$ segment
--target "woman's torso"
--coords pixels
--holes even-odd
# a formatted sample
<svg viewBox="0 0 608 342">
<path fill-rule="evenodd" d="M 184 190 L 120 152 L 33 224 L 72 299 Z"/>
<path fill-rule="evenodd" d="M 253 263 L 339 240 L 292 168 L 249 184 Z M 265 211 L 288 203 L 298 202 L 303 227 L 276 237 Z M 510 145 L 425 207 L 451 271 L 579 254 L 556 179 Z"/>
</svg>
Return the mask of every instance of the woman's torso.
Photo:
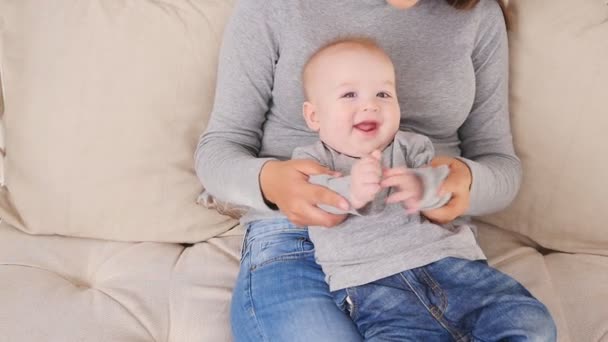
<svg viewBox="0 0 608 342">
<path fill-rule="evenodd" d="M 270 3 L 275 11 L 278 46 L 278 59 L 276 63 L 270 108 L 265 122 L 260 157 L 276 157 L 287 160 L 295 147 L 313 143 L 319 137 L 308 129 L 302 116 L 301 107 L 304 100 L 301 84 L 300 72 L 309 55 L 322 45 L 334 39 L 351 36 L 364 36 L 373 38 L 386 50 L 395 65 L 398 95 L 402 113 L 401 128 L 426 135 L 433 141 L 438 154 L 459 155 L 458 129 L 467 117 L 472 107 L 475 95 L 475 76 L 472 55 L 477 35 L 479 10 L 459 11 L 450 6 L 443 0 L 420 0 L 418 4 L 407 10 L 394 9 L 383 0 L 325 1 L 321 0 L 291 0 L 289 5 Z"/>
</svg>

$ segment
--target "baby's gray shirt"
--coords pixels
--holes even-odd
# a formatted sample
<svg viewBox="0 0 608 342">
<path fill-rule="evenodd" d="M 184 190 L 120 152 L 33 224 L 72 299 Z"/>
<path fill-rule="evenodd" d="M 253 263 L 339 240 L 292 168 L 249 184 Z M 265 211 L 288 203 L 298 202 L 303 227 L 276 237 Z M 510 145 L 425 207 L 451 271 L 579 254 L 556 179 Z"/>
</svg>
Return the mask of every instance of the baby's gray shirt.
<svg viewBox="0 0 608 342">
<path fill-rule="evenodd" d="M 413 268 L 425 265 L 446 257 L 457 257 L 472 260 L 485 258 L 475 239 L 472 231 L 467 223 L 440 226 L 431 222 L 419 214 L 408 214 L 401 203 L 385 204 L 386 199 L 394 189 L 382 189 L 372 201 L 359 210 L 352 209 L 347 212 L 331 207 L 321 207 L 325 210 L 334 213 L 350 213 L 347 219 L 340 224 L 331 228 L 309 226 L 310 237 L 315 246 L 315 258 L 322 267 L 332 291 L 367 283 Z M 437 195 L 439 187 L 450 171 L 447 166 L 435 168 L 428 166 L 434 155 L 433 145 L 426 136 L 409 132 L 397 132 L 393 142 L 382 153 L 382 166 L 388 168 L 406 166 L 422 181 L 424 190 L 420 205 L 422 210 L 440 207 L 448 201 L 450 194 L 442 197 Z M 350 199 L 350 172 L 352 165 L 359 159 L 337 152 L 320 141 L 312 145 L 296 148 L 291 159 L 312 159 L 333 170 L 340 172 L 344 176 L 338 177 L 319 175 L 310 177 L 309 182 L 327 187 Z"/>
</svg>

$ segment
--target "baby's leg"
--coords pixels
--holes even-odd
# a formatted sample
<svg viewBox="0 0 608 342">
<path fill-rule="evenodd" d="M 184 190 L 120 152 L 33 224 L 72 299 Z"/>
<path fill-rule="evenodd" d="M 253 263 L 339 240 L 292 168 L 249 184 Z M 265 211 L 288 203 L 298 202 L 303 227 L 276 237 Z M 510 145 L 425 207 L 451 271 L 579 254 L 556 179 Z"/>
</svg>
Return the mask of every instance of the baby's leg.
<svg viewBox="0 0 608 342">
<path fill-rule="evenodd" d="M 452 341 L 453 339 L 449 331 L 436 320 L 419 299 L 416 293 L 410 290 L 403 280 L 402 273 L 367 284 L 338 291 L 332 293 L 339 308 L 350 315 L 366 342 L 395 341 Z"/>
<path fill-rule="evenodd" d="M 484 261 L 471 261 L 454 258 L 447 258 L 424 267 L 422 272 L 443 291 L 448 304 L 443 313 L 444 319 L 451 322 L 471 340 L 478 341 L 556 341 L 556 329 L 550 314 L 544 305 L 532 296 L 525 288 L 512 278 L 489 266 Z"/>
</svg>

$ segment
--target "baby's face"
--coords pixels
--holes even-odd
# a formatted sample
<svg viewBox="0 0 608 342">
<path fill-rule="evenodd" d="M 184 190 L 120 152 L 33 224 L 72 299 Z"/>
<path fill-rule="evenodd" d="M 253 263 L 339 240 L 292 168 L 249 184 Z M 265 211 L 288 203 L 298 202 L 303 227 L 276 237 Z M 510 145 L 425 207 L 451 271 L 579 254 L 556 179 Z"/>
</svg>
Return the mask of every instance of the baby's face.
<svg viewBox="0 0 608 342">
<path fill-rule="evenodd" d="M 397 98 L 393 65 L 388 58 L 379 52 L 358 47 L 340 46 L 325 52 L 319 59 L 311 71 L 309 87 L 309 106 L 315 111 L 311 119 L 307 119 L 308 126 L 318 131 L 322 141 L 339 152 L 356 157 L 367 155 L 377 149 L 381 150 L 391 143 L 399 128 L 400 110 Z"/>
</svg>

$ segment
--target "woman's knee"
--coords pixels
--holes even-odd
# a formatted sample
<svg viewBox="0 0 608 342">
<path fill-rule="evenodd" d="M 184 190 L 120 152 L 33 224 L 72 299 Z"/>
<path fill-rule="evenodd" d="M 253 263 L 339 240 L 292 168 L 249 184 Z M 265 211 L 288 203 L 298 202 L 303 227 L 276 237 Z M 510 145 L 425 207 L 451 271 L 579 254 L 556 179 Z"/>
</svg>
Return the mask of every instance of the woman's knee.
<svg viewBox="0 0 608 342">
<path fill-rule="evenodd" d="M 555 342 L 557 333 L 554 321 L 548 309 L 538 300 L 531 298 L 524 303 L 514 304 L 511 309 L 504 312 L 505 318 L 504 332 L 510 332 L 511 336 L 505 340 L 537 342 Z"/>
<path fill-rule="evenodd" d="M 231 324 L 235 341 L 334 341 L 338 340 L 349 341 L 361 340 L 354 325 L 343 312 L 338 309 L 324 280 L 324 274 L 311 255 L 300 254 L 297 258 L 280 258 L 256 267 L 250 266 L 251 255 L 246 253 L 242 263 L 240 273 L 233 292 L 231 307 Z"/>
<path fill-rule="evenodd" d="M 281 284 L 280 288 L 269 286 L 271 279 L 270 274 L 274 273 L 272 268 L 281 268 L 280 273 L 285 275 L 286 267 L 291 263 L 280 263 L 262 269 L 260 274 L 250 275 L 251 283 L 244 286 L 236 286 L 231 311 L 231 323 L 235 341 L 362 341 L 354 324 L 347 315 L 338 308 L 330 294 L 326 284 L 315 275 L 298 272 L 293 272 L 289 280 L 285 278 L 281 281 L 274 281 Z"/>
</svg>

